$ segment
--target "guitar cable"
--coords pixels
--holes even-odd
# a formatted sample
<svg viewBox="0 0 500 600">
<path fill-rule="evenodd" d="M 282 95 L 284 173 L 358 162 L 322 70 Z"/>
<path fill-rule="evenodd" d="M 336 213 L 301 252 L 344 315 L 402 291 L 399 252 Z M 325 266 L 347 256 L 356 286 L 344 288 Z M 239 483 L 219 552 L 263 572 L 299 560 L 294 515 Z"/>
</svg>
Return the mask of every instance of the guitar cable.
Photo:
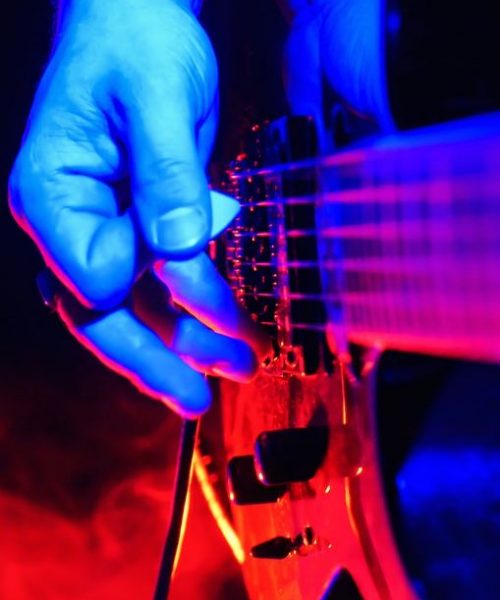
<svg viewBox="0 0 500 600">
<path fill-rule="evenodd" d="M 185 419 L 183 422 L 177 460 L 177 469 L 175 478 L 174 493 L 170 519 L 164 543 L 161 559 L 153 600 L 167 600 L 173 575 L 180 542 L 186 508 L 189 486 L 191 478 L 193 459 L 196 443 L 199 419 L 193 420 Z"/>
</svg>

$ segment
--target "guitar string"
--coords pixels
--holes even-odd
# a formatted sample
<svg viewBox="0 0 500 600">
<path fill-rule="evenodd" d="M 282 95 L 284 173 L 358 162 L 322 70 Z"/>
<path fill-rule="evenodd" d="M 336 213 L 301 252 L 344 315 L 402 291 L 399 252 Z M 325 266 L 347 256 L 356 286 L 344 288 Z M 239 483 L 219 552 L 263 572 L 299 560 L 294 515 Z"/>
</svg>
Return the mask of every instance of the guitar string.
<svg viewBox="0 0 500 600">
<path fill-rule="evenodd" d="M 324 292 L 315 293 L 301 292 L 288 292 L 288 298 L 292 301 L 311 301 L 334 302 L 338 301 L 349 302 L 352 304 L 359 302 L 366 302 L 367 296 L 372 303 L 383 303 L 386 299 L 386 291 L 382 289 L 376 290 L 372 290 L 368 291 L 357 291 L 351 290 L 340 293 Z M 239 290 L 235 290 L 238 298 L 247 298 L 257 300 L 263 299 L 268 300 L 278 300 L 277 296 L 272 292 L 255 292 L 239 288 Z M 423 289 L 413 292 L 416 296 L 420 295 L 424 301 L 429 291 Z M 447 311 L 453 311 L 455 306 L 449 302 L 447 306 Z M 478 306 L 478 311 L 483 311 L 484 307 Z M 478 298 L 482 296 L 482 293 L 478 291 Z"/>
<path fill-rule="evenodd" d="M 369 258 L 363 259 L 362 257 L 341 259 L 331 259 L 303 261 L 297 260 L 289 261 L 282 265 L 291 270 L 307 271 L 320 269 L 332 270 L 342 267 L 345 271 L 355 273 L 371 273 L 375 275 L 381 273 L 395 275 L 412 273 L 412 275 L 429 274 L 429 266 L 422 260 L 422 256 L 416 256 L 410 257 L 406 260 L 404 265 L 399 264 L 399 256 L 405 258 L 404 254 L 392 258 L 382 257 L 378 259 Z M 248 275 L 248 269 L 257 274 L 260 268 L 272 270 L 277 268 L 277 263 L 273 261 L 267 261 L 230 259 L 230 270 L 246 268 L 245 275 Z M 474 256 L 460 259 L 462 267 L 477 265 L 477 260 Z M 449 264 L 456 265 L 457 257 L 450 249 Z M 440 272 L 441 276 L 446 270 L 441 268 Z M 268 272 L 261 273 L 264 277 L 268 276 Z"/>
<path fill-rule="evenodd" d="M 427 238 L 430 232 L 421 230 L 422 223 L 439 224 L 446 221 L 446 215 L 440 217 L 405 222 L 405 232 L 400 229 L 402 223 L 398 221 L 385 222 L 377 221 L 367 223 L 349 224 L 338 226 L 331 226 L 315 229 L 290 229 L 286 231 L 286 239 L 306 238 L 310 237 L 329 238 L 336 237 L 349 240 L 363 239 L 367 237 L 380 236 L 374 237 L 375 241 L 383 236 L 391 236 L 395 239 L 399 239 L 402 234 L 408 240 L 408 236 L 419 239 Z M 470 234 L 471 228 L 474 222 L 480 223 L 481 221 L 490 222 L 491 226 L 490 235 L 498 234 L 498 222 L 491 223 L 491 218 L 496 215 L 486 213 L 486 214 L 474 217 L 465 215 L 460 217 L 454 215 L 453 222 L 454 231 L 447 236 L 456 239 L 457 235 L 464 233 Z M 276 234 L 272 231 L 233 231 L 232 235 L 236 238 L 252 238 L 259 239 L 274 238 Z M 447 239 L 446 235 L 442 236 Z"/>
<path fill-rule="evenodd" d="M 294 195 L 279 197 L 273 196 L 251 201 L 240 200 L 240 206 L 247 209 L 266 208 L 285 205 L 290 207 L 299 206 L 321 205 L 330 203 L 341 204 L 392 204 L 401 201 L 397 193 L 404 192 L 404 202 L 413 201 L 422 202 L 422 196 L 417 195 L 423 193 L 423 201 L 428 202 L 429 198 L 426 194 L 431 186 L 454 186 L 453 203 L 455 204 L 460 200 L 473 198 L 477 191 L 477 179 L 473 176 L 454 176 L 452 180 L 448 177 L 395 184 L 395 183 L 344 189 L 340 191 L 319 191 L 312 194 L 298 196 Z M 493 178 L 483 182 L 483 192 L 486 196 L 497 197 L 499 182 Z M 432 201 L 437 203 L 452 204 L 449 196 L 437 195 Z"/>
<path fill-rule="evenodd" d="M 477 153 L 479 150 L 484 156 L 493 155 L 497 152 L 500 139 L 498 132 L 490 128 L 491 130 L 482 132 L 485 137 L 470 138 L 466 135 L 461 139 L 455 137 L 452 141 L 435 143 L 432 139 L 428 141 L 415 139 L 413 146 L 411 139 L 398 143 L 395 139 L 392 147 L 374 146 L 361 149 L 348 150 L 332 155 L 319 157 L 262 167 L 246 167 L 244 163 L 235 166 L 228 171 L 232 180 L 248 178 L 280 175 L 308 169 L 317 170 L 323 168 L 331 168 L 346 169 L 363 167 L 370 163 L 375 164 L 382 163 L 397 162 L 403 154 L 407 157 L 421 156 L 425 154 L 432 160 L 433 156 L 446 154 L 460 158 L 464 150 Z"/>
<path fill-rule="evenodd" d="M 373 180 L 387 175 L 377 163 L 372 163 L 373 170 L 367 183 L 368 164 L 361 153 L 330 160 L 330 166 L 342 167 L 333 175 L 341 181 L 350 177 L 345 166 L 363 169 L 359 173 L 354 169 L 354 177 L 358 182 L 358 188 L 321 192 L 305 196 L 273 197 L 242 203 L 243 211 L 252 212 L 259 208 L 339 204 L 359 204 L 365 207 L 365 215 L 377 217 L 374 222 L 341 225 L 320 229 L 293 229 L 286 233 L 290 239 L 318 238 L 322 240 L 335 240 L 356 241 L 358 254 L 369 254 L 371 249 L 367 244 L 374 242 L 381 244 L 382 258 L 387 268 L 387 249 L 394 262 L 388 271 L 412 276 L 412 287 L 417 283 L 408 261 L 419 262 L 421 272 L 429 271 L 433 281 L 438 279 L 449 266 L 461 282 L 461 268 L 466 260 L 478 260 L 473 256 L 464 254 L 457 259 L 455 252 L 458 241 L 471 239 L 471 231 L 480 230 L 482 235 L 479 244 L 474 240 L 477 253 L 487 265 L 487 272 L 496 273 L 493 248 L 498 239 L 498 198 L 500 190 L 497 160 L 491 160 L 485 181 L 481 181 L 482 214 L 472 213 L 465 218 L 457 215 L 457 206 L 465 200 L 472 207 L 478 194 L 477 176 L 459 176 L 421 179 L 430 167 L 431 160 L 422 166 L 411 158 L 416 153 L 404 151 L 402 159 L 394 152 L 393 157 L 414 180 L 403 184 L 373 185 Z M 308 164 L 283 165 L 278 168 L 263 169 L 239 174 L 232 180 L 248 179 L 253 174 L 263 176 L 263 184 L 268 177 L 271 186 L 281 187 L 282 177 L 277 181 L 276 176 L 314 167 L 316 176 L 319 166 L 328 166 L 326 161 L 312 161 Z M 361 294 L 343 289 L 340 293 L 314 295 L 289 293 L 290 300 L 319 300 L 326 304 L 340 302 L 353 304 Z M 349 268 L 348 262 L 367 262 L 365 258 L 346 257 L 344 252 L 339 259 L 326 262 L 306 261 L 306 268 L 322 266 L 332 270 Z M 395 302 L 387 302 L 391 282 L 387 278 L 376 292 L 370 291 L 371 306 L 379 305 L 387 311 Z M 237 231 L 233 231 L 234 243 L 238 245 L 238 239 L 274 239 L 273 232 Z M 360 280 L 360 287 L 367 289 L 373 288 L 373 276 L 381 273 L 366 267 L 354 269 L 366 276 Z M 291 328 L 325 331 L 326 325 L 296 322 L 290 324 Z M 256 298 L 275 298 L 273 293 L 244 292 L 240 289 L 237 295 Z M 248 266 L 253 269 L 266 266 L 255 261 L 248 262 L 237 258 L 234 262 L 235 268 Z M 304 261 L 280 262 L 280 267 L 303 268 Z M 414 296 L 412 303 L 408 297 L 406 306 L 400 308 L 406 312 L 417 313 Z M 463 306 L 447 306 L 447 314 L 461 311 Z M 431 193 L 436 190 L 448 190 L 450 185 L 454 185 L 453 194 Z M 393 256 L 394 242 L 404 249 Z M 439 205 L 450 207 L 449 214 L 440 212 Z M 418 243 L 409 249 L 408 242 L 413 239 Z M 434 253 L 441 251 L 437 267 Z M 368 291 L 363 293 L 362 303 L 366 301 Z M 433 264 L 430 270 L 425 259 L 429 259 Z M 419 295 L 428 294 L 428 288 L 420 291 Z M 480 312 L 481 304 L 476 302 L 476 312 Z M 275 322 L 264 322 L 269 326 L 277 327 Z M 436 237 L 436 222 L 441 226 Z M 450 227 L 449 217 L 453 218 L 453 227 Z M 394 179 L 395 165 L 390 175 Z M 270 260 L 269 267 L 277 267 Z M 381 274 L 387 276 L 386 270 Z M 441 306 L 439 312 L 444 314 Z"/>
</svg>

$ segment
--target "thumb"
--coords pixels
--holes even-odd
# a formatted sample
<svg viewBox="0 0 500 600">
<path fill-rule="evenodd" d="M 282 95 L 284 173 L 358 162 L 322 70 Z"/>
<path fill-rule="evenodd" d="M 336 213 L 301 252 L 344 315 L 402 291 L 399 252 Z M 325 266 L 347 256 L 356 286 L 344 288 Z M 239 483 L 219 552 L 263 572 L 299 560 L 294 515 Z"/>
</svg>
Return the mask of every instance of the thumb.
<svg viewBox="0 0 500 600">
<path fill-rule="evenodd" d="M 135 212 L 146 243 L 156 256 L 167 258 L 183 258 L 195 255 L 204 248 L 209 239 L 211 228 L 211 214 L 209 190 L 196 141 L 196 130 L 209 125 L 197 123 L 190 101 L 171 89 L 162 94 L 146 93 L 127 110 L 127 133 L 129 148 L 133 201 Z"/>
</svg>

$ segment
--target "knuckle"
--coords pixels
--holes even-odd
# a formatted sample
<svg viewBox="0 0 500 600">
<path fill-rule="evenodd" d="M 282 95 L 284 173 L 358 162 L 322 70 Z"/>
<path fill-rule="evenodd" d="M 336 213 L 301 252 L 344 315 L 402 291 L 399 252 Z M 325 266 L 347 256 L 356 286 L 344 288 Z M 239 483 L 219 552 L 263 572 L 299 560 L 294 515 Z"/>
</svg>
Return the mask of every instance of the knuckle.
<svg viewBox="0 0 500 600">
<path fill-rule="evenodd" d="M 50 176 L 46 169 L 32 157 L 32 153 L 26 144 L 18 154 L 9 176 L 8 185 L 8 192 L 9 206 L 12 213 L 15 218 L 22 222 L 27 222 L 36 228 L 43 216 L 43 210 L 41 210 L 44 196 L 43 191 L 44 182 L 50 180 Z"/>
<path fill-rule="evenodd" d="M 121 304 L 127 296 L 128 290 L 123 288 L 99 273 L 88 271 L 81 275 L 75 283 L 76 289 L 76 294 L 83 305 L 87 308 L 98 311 L 105 311 L 115 308 Z"/>
<path fill-rule="evenodd" d="M 174 181 L 180 178 L 189 177 L 190 173 L 192 174 L 194 170 L 193 166 L 188 160 L 173 156 L 163 156 L 151 161 L 145 171 L 140 183 L 141 187 L 152 187 L 160 183 Z"/>
<path fill-rule="evenodd" d="M 32 176 L 32 170 L 27 159 L 25 157 L 25 153 L 20 152 L 12 168 L 8 182 L 8 194 L 10 209 L 14 216 L 20 218 L 25 216 L 25 207 L 27 200 L 30 195 L 30 185 L 28 183 Z"/>
<path fill-rule="evenodd" d="M 184 349 L 192 347 L 193 339 L 197 338 L 205 333 L 205 328 L 197 321 L 191 317 L 184 316 L 180 318 L 176 324 L 174 338 L 174 342 L 180 349 Z"/>
<path fill-rule="evenodd" d="M 57 254 L 64 262 L 64 268 L 73 281 L 86 305 L 98 310 L 108 309 L 116 306 L 121 303 L 128 294 L 134 282 L 135 273 L 134 250 L 133 241 L 130 236 L 130 232 L 119 223 L 105 220 L 96 220 L 88 231 L 80 245 L 72 243 L 65 252 L 65 246 L 58 245 Z M 69 229 L 67 239 L 73 239 L 75 234 L 78 230 L 78 219 L 74 228 Z"/>
<path fill-rule="evenodd" d="M 158 158 L 147 165 L 137 182 L 140 193 L 144 194 L 153 202 L 157 196 L 160 204 L 174 200 L 182 199 L 183 203 L 198 203 L 206 186 L 206 182 L 198 164 L 194 161 L 194 155 L 192 160 L 187 157 L 169 155 Z"/>
</svg>

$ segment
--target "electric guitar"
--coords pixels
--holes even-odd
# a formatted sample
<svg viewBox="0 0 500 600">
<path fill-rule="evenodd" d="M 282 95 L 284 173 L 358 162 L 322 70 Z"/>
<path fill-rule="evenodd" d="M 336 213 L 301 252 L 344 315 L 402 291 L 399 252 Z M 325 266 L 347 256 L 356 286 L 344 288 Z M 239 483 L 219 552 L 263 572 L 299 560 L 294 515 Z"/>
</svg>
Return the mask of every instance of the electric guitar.
<svg viewBox="0 0 500 600">
<path fill-rule="evenodd" d="M 247 147 L 230 166 L 224 188 L 238 198 L 243 209 L 214 253 L 240 301 L 269 332 L 276 350 L 250 385 L 220 382 L 220 403 L 208 427 L 218 421 L 222 447 L 215 451 L 200 447 L 195 467 L 212 509 L 238 557 L 251 600 L 403 600 L 415 598 L 494 598 L 500 593 L 494 572 L 500 545 L 494 517 L 500 493 L 494 476 L 498 471 L 498 407 L 500 337 L 500 114 L 493 113 L 400 133 L 364 138 L 335 153 L 318 157 L 314 122 L 308 117 L 291 117 L 251 131 Z M 219 483 L 206 474 L 207 455 L 212 455 Z"/>
</svg>

